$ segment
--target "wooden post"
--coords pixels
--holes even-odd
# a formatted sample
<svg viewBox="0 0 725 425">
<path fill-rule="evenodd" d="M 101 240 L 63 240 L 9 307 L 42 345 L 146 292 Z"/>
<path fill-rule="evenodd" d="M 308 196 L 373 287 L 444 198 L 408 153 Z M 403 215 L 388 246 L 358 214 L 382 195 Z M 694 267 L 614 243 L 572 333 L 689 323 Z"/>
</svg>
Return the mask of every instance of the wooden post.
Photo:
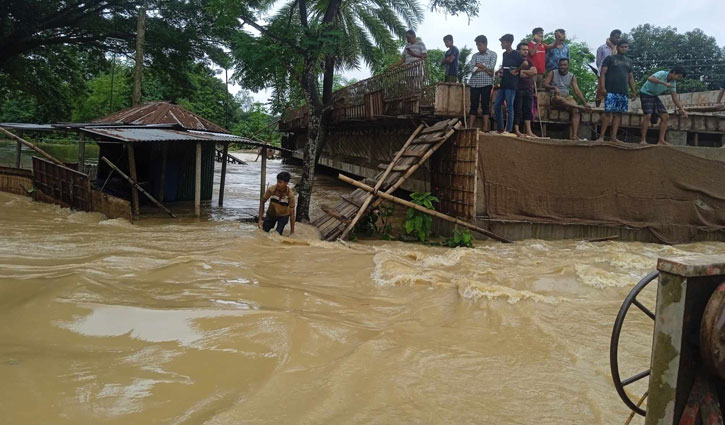
<svg viewBox="0 0 725 425">
<path fill-rule="evenodd" d="M 218 204 L 221 208 L 223 205 L 224 194 L 226 171 L 227 165 L 228 151 L 229 143 L 224 141 L 223 145 L 222 160 L 222 166 L 221 170 L 220 183 Z"/>
<path fill-rule="evenodd" d="M 260 199 L 262 199 L 266 190 L 266 175 L 267 153 L 267 148 L 262 146 L 261 153 L 262 160 L 261 167 L 261 171 L 260 194 Z"/>
<path fill-rule="evenodd" d="M 129 171 L 130 177 L 134 182 L 138 182 L 137 172 L 136 168 L 135 153 L 133 143 L 127 143 L 128 155 Z M 140 216 L 140 208 L 139 201 L 138 190 L 136 186 L 132 185 L 132 208 L 134 216 Z"/>
<path fill-rule="evenodd" d="M 78 163 L 78 171 L 80 172 L 84 172 L 85 160 L 85 134 L 81 132 L 79 136 L 79 140 Z"/>
<path fill-rule="evenodd" d="M 105 162 L 115 171 L 120 175 L 156 205 L 163 210 L 172 217 L 176 218 L 176 216 L 167 208 L 157 200 L 154 198 L 139 185 L 138 182 L 132 179 L 124 173 L 116 166 L 109 160 L 105 156 L 100 158 Z"/>
<path fill-rule="evenodd" d="M 429 215 L 466 227 L 496 240 L 507 243 L 511 243 L 511 241 L 492 232 L 469 223 L 447 215 L 431 209 L 428 209 L 424 207 L 383 192 L 378 192 L 378 196 L 383 199 L 391 201 L 407 207 L 412 208 Z M 373 188 L 363 183 L 357 181 L 341 174 L 338 174 L 338 179 L 364 190 L 372 193 Z"/>
<path fill-rule="evenodd" d="M 21 168 L 22 143 L 20 141 L 16 141 L 16 155 L 15 168 Z M 20 137 L 24 136 L 22 131 L 18 131 Z"/>
<path fill-rule="evenodd" d="M 195 210 L 195 216 L 200 217 L 201 186 L 201 166 L 202 146 L 201 142 L 196 142 L 196 154 L 195 177 L 194 206 Z"/>
<path fill-rule="evenodd" d="M 161 168 L 160 185 L 158 197 L 160 202 L 164 202 L 165 190 L 165 183 L 167 166 L 168 154 L 168 146 L 169 148 L 168 142 L 163 142 L 162 147 L 162 159 Z"/>
</svg>

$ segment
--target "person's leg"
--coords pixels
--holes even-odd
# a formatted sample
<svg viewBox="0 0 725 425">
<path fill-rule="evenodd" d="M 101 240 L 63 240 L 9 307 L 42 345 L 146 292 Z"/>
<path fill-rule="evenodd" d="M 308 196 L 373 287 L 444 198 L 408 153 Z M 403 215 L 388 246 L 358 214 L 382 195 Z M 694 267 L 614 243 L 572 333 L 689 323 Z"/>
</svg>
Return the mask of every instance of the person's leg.
<svg viewBox="0 0 725 425">
<path fill-rule="evenodd" d="M 610 122 L 612 118 L 612 114 L 608 112 L 606 112 L 602 114 L 600 129 L 600 135 L 597 141 L 602 142 L 606 141 L 605 140 L 605 134 Z"/>
<path fill-rule="evenodd" d="M 579 140 L 578 129 L 579 131 L 579 125 L 581 118 L 581 114 L 577 108 L 572 108 L 574 109 L 570 109 L 571 119 L 571 125 L 572 131 L 571 140 Z"/>
<path fill-rule="evenodd" d="M 478 113 L 479 103 L 482 93 L 482 88 L 470 87 L 470 98 L 469 121 L 469 128 L 475 128 L 475 123 L 476 117 Z"/>
<path fill-rule="evenodd" d="M 640 129 L 641 131 L 640 144 L 644 145 L 648 144 L 646 138 L 650 122 L 651 114 L 645 114 L 642 118 L 641 128 Z"/>
<path fill-rule="evenodd" d="M 289 220 L 289 216 L 284 216 L 282 217 L 277 217 L 277 223 L 276 230 L 281 236 L 283 233 L 283 231 Z"/>
<path fill-rule="evenodd" d="M 514 106 L 516 95 L 516 90 L 512 89 L 504 89 L 507 109 L 507 123 L 506 128 L 509 133 L 513 131 L 514 119 Z"/>
<path fill-rule="evenodd" d="M 524 130 L 526 135 L 530 137 L 536 137 L 531 128 L 531 124 L 533 120 L 533 114 L 532 110 L 533 106 L 533 94 L 530 90 L 526 90 L 522 92 L 523 98 L 523 110 L 522 112 L 525 126 Z"/>
<path fill-rule="evenodd" d="M 661 112 L 659 115 L 660 120 L 658 144 L 665 145 L 671 145 L 665 140 L 666 138 L 667 128 L 669 116 L 667 112 Z"/>
<path fill-rule="evenodd" d="M 505 98 L 505 90 L 500 88 L 497 92 L 496 97 L 494 104 L 494 113 L 496 118 L 497 128 L 496 130 L 500 133 L 504 132 L 505 129 L 504 124 L 503 113 L 502 108 Z"/>
<path fill-rule="evenodd" d="M 268 216 L 264 218 L 262 227 L 263 231 L 268 232 L 274 227 L 277 220 L 277 217 Z"/>
<path fill-rule="evenodd" d="M 621 120 L 621 113 L 615 113 L 612 122 L 611 140 L 612 142 L 621 143 L 621 142 L 617 137 L 619 127 Z"/>
<path fill-rule="evenodd" d="M 487 133 L 490 129 L 490 105 L 492 89 L 492 86 L 486 86 L 482 88 L 481 97 L 482 108 L 483 116 L 483 131 Z"/>
<path fill-rule="evenodd" d="M 522 129 L 523 119 L 523 107 L 524 109 L 523 101 L 524 103 L 523 94 L 523 90 L 518 90 L 514 103 L 514 133 L 519 137 L 524 137 L 520 130 Z"/>
</svg>

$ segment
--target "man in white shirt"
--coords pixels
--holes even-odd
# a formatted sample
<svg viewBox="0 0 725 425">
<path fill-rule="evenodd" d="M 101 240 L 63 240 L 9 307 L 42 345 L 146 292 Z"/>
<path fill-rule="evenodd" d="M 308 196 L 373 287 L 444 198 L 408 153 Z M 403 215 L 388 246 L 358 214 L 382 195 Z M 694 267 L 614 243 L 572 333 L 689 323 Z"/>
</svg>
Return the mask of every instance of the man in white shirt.
<svg viewBox="0 0 725 425">
<path fill-rule="evenodd" d="M 425 45 L 421 40 L 417 39 L 416 34 L 413 30 L 408 30 L 406 33 L 406 41 L 407 43 L 403 50 L 401 59 L 390 68 L 394 68 L 404 64 L 408 64 L 420 60 L 427 58 L 427 50 Z"/>
</svg>

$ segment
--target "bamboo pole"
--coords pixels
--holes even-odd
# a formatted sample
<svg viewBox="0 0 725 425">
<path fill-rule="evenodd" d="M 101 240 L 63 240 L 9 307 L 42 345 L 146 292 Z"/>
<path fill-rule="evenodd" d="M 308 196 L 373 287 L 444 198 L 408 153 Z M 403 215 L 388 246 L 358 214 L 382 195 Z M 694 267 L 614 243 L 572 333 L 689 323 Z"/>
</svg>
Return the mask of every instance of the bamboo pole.
<svg viewBox="0 0 725 425">
<path fill-rule="evenodd" d="M 194 202 L 195 216 L 200 217 L 201 188 L 201 163 L 202 149 L 201 142 L 196 142 L 196 150 L 195 157 L 196 155 L 195 168 L 195 179 Z"/>
<path fill-rule="evenodd" d="M 490 231 L 474 225 L 431 209 L 428 209 L 424 207 L 391 195 L 387 193 L 378 192 L 378 196 L 382 199 L 388 200 L 424 213 L 459 225 L 483 234 L 493 239 L 507 243 L 513 242 Z M 364 190 L 372 193 L 373 188 L 365 184 L 340 174 L 339 173 L 338 179 Z"/>
<path fill-rule="evenodd" d="M 402 176 L 401 176 L 397 182 L 385 191 L 386 194 L 391 194 L 401 186 L 427 159 L 455 133 L 455 130 L 461 127 L 460 121 L 454 128 L 448 131 L 441 141 L 440 141 L 426 152 L 422 158 L 415 164 Z M 375 208 L 382 202 L 382 198 L 378 198 L 371 207 Z"/>
<path fill-rule="evenodd" d="M 218 202 L 218 206 L 222 207 L 223 205 L 226 171 L 227 167 L 229 142 L 223 142 L 222 162 L 220 180 L 220 184 Z"/>
<path fill-rule="evenodd" d="M 264 196 L 266 189 L 266 176 L 267 154 L 267 148 L 263 147 L 261 151 L 262 161 L 261 166 L 261 170 L 260 193 L 260 201 Z"/>
<path fill-rule="evenodd" d="M 143 194 L 156 205 L 163 210 L 172 217 L 177 218 L 171 211 L 152 196 L 147 192 L 135 181 L 130 177 L 121 171 L 120 169 L 104 156 L 100 158 L 105 162 L 115 171 L 131 184 L 139 191 Z"/>
<path fill-rule="evenodd" d="M 15 168 L 21 168 L 22 145 L 21 141 L 16 141 L 16 155 Z M 23 132 L 19 130 L 19 136 L 21 137 L 23 136 Z"/>
<path fill-rule="evenodd" d="M 79 139 L 78 162 L 78 171 L 80 172 L 84 172 L 85 164 L 85 134 L 80 132 Z"/>
<path fill-rule="evenodd" d="M 395 164 L 402 156 L 405 151 L 410 145 L 412 142 L 424 128 L 423 123 L 417 127 L 417 128 L 411 135 L 397 153 L 391 162 L 390 162 L 375 186 L 373 192 L 367 195 L 362 205 L 353 219 L 346 227 L 340 237 L 340 239 L 345 239 L 359 220 L 365 213 L 374 196 L 375 192 L 380 188 L 392 170 Z"/>
<path fill-rule="evenodd" d="M 39 153 L 42 156 L 48 160 L 58 165 L 65 166 L 64 163 L 46 152 L 32 143 L 16 135 L 9 131 L 4 128 L 0 127 L 0 132 L 25 145 Z"/>
<path fill-rule="evenodd" d="M 128 156 L 129 172 L 131 179 L 136 182 L 138 180 L 136 168 L 135 151 L 133 143 L 127 143 L 128 152 Z M 132 185 L 132 203 L 133 213 L 136 217 L 140 215 L 140 206 L 138 192 L 136 186 Z"/>
</svg>

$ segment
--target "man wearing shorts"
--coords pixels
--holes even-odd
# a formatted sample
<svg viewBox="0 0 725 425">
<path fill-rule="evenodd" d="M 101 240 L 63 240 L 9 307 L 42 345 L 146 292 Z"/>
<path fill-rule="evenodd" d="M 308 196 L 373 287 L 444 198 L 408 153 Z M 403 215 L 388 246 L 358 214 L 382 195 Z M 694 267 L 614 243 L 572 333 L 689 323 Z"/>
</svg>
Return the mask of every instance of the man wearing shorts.
<svg viewBox="0 0 725 425">
<path fill-rule="evenodd" d="M 571 117 L 571 128 L 572 132 L 571 137 L 572 140 L 579 140 L 578 135 L 578 131 L 581 118 L 580 110 L 592 111 L 587 103 L 585 98 L 578 85 L 577 80 L 575 75 L 569 71 L 569 60 L 565 58 L 560 58 L 558 69 L 549 73 L 543 83 L 543 87 L 552 94 L 551 101 L 552 105 L 561 107 L 569 110 Z M 571 94 L 572 90 L 584 106 L 579 105 Z"/>
<path fill-rule="evenodd" d="M 478 51 L 472 56 L 468 66 L 472 71 L 468 84 L 470 87 L 470 112 L 469 123 L 470 127 L 474 127 L 476 116 L 478 115 L 479 103 L 482 107 L 483 115 L 483 126 L 482 131 L 487 132 L 489 129 L 490 105 L 490 99 L 494 81 L 493 79 L 497 57 L 496 53 L 487 49 L 487 39 L 485 35 L 480 35 L 475 38 L 476 46 Z"/>
<path fill-rule="evenodd" d="M 599 86 L 599 96 L 605 100 L 605 111 L 602 117 L 600 135 L 598 141 L 603 142 L 607 128 L 611 121 L 612 127 L 611 142 L 621 142 L 616 138 L 621 119 L 621 114 L 628 113 L 628 86 L 630 90 L 629 95 L 633 101 L 636 97 L 636 91 L 632 68 L 632 60 L 626 57 L 629 45 L 628 40 L 620 39 L 617 43 L 617 54 L 608 56 L 602 64 Z"/>
<path fill-rule="evenodd" d="M 658 144 L 664 145 L 668 145 L 665 139 L 669 115 L 659 96 L 669 93 L 674 103 L 681 113 L 683 118 L 687 118 L 687 113 L 680 103 L 676 90 L 676 83 L 686 75 L 686 72 L 682 66 L 676 66 L 668 71 L 665 70 L 657 72 L 648 77 L 647 81 L 642 87 L 640 91 L 640 98 L 644 116 L 643 117 L 641 127 L 641 144 L 647 144 L 646 137 L 651 118 L 658 115 L 660 120 Z"/>
<path fill-rule="evenodd" d="M 277 184 L 271 186 L 266 190 L 260 203 L 259 212 L 259 221 L 258 226 L 268 233 L 273 227 L 281 236 L 288 221 L 290 224 L 290 235 L 294 234 L 295 228 L 295 193 L 289 186 L 291 175 L 287 172 L 280 172 L 277 176 Z M 264 206 L 268 199 L 270 204 L 265 217 L 263 218 Z"/>
</svg>

